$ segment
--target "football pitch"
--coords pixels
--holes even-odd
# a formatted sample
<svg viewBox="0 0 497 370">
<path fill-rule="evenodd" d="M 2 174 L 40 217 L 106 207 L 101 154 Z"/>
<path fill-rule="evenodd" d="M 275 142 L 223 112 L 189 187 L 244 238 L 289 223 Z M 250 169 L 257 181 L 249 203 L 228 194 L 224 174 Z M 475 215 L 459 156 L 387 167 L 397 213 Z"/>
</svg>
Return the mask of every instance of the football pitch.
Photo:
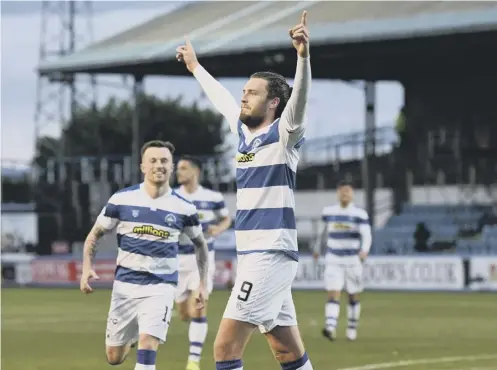
<svg viewBox="0 0 497 370">
<path fill-rule="evenodd" d="M 358 341 L 349 343 L 344 337 L 346 307 L 343 303 L 338 340 L 332 343 L 324 339 L 320 333 L 323 323 L 325 294 L 321 292 L 300 292 L 294 292 L 301 332 L 315 370 L 367 370 L 394 369 L 417 370 L 484 370 L 497 369 L 497 295 L 478 293 L 384 293 L 368 292 L 363 295 L 362 315 Z M 101 289 L 86 297 L 76 289 L 2 289 L 2 370 L 99 370 L 110 369 L 104 358 L 104 333 L 111 290 Z M 161 346 L 157 359 L 157 370 L 184 370 L 189 349 L 187 324 L 173 318 L 166 345 Z M 202 363 L 202 370 L 215 370 L 212 358 L 212 343 L 228 297 L 228 291 L 217 291 L 210 299 L 209 332 Z M 244 359 L 244 369 L 280 369 L 279 365 L 274 361 L 263 336 L 257 332 L 249 344 Z M 118 369 L 133 370 L 135 350 L 127 359 Z"/>
</svg>

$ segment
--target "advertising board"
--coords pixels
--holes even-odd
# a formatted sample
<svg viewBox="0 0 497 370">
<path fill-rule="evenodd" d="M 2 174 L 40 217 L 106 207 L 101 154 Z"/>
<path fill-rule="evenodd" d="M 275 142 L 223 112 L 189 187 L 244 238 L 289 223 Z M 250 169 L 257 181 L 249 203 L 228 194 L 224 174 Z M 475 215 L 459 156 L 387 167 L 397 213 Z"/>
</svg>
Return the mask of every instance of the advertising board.
<svg viewBox="0 0 497 370">
<path fill-rule="evenodd" d="M 364 265 L 364 285 L 366 290 L 460 290 L 464 288 L 464 268 L 462 258 L 455 256 L 412 257 L 402 256 L 370 256 Z M 325 267 L 324 257 L 315 262 L 312 257 L 306 256 L 300 258 L 297 276 L 293 285 L 293 289 L 325 289 L 323 280 Z"/>
<path fill-rule="evenodd" d="M 471 257 L 470 261 L 469 270 L 469 289 L 474 290 L 497 291 L 497 256 L 483 256 L 479 257 Z"/>
</svg>

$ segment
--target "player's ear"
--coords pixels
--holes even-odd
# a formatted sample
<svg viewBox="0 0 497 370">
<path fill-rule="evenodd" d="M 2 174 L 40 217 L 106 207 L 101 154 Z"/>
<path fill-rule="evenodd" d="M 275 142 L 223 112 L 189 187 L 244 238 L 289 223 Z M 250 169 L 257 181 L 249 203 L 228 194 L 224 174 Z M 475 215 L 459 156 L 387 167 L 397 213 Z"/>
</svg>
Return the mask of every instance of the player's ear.
<svg viewBox="0 0 497 370">
<path fill-rule="evenodd" d="M 280 102 L 280 99 L 277 97 L 273 98 L 270 102 L 270 103 L 269 107 L 273 109 L 276 109 L 278 106 Z"/>
<path fill-rule="evenodd" d="M 140 165 L 140 167 L 142 174 L 145 174 L 145 168 L 142 162 Z"/>
</svg>

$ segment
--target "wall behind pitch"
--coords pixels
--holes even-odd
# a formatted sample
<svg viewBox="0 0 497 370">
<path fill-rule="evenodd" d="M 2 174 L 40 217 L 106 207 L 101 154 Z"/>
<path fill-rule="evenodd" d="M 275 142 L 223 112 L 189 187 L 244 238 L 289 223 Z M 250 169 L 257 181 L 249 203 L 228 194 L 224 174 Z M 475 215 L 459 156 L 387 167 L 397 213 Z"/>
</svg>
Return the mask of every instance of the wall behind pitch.
<svg viewBox="0 0 497 370">
<path fill-rule="evenodd" d="M 483 187 L 478 187 L 464 188 L 460 186 L 433 186 L 429 187 L 413 187 L 411 193 L 411 202 L 414 204 L 455 204 L 468 203 L 491 204 L 493 196 L 497 198 L 497 189 L 491 194 Z M 296 204 L 296 215 L 300 218 L 319 218 L 322 210 L 325 205 L 329 205 L 335 203 L 337 199 L 336 191 L 332 190 L 300 191 L 295 192 Z M 391 215 L 392 195 L 391 189 L 382 188 L 375 191 L 376 208 L 381 210 L 376 215 L 376 227 L 382 227 Z M 226 203 L 233 218 L 236 213 L 236 195 L 233 193 L 225 194 Z M 361 189 L 355 190 L 355 204 L 364 208 L 366 203 L 365 192 Z"/>
</svg>

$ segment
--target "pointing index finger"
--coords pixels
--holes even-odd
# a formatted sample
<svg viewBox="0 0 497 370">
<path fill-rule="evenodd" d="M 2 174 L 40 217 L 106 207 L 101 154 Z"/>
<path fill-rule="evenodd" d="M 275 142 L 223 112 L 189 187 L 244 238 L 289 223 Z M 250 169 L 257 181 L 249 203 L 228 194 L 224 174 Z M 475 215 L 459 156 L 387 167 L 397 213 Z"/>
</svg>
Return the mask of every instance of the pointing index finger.
<svg viewBox="0 0 497 370">
<path fill-rule="evenodd" d="M 186 34 L 185 37 L 185 43 L 187 47 L 191 48 L 192 46 L 190 39 Z"/>
<path fill-rule="evenodd" d="M 303 11 L 301 20 L 301 24 L 304 24 L 302 25 L 307 26 L 307 11 Z"/>
</svg>

